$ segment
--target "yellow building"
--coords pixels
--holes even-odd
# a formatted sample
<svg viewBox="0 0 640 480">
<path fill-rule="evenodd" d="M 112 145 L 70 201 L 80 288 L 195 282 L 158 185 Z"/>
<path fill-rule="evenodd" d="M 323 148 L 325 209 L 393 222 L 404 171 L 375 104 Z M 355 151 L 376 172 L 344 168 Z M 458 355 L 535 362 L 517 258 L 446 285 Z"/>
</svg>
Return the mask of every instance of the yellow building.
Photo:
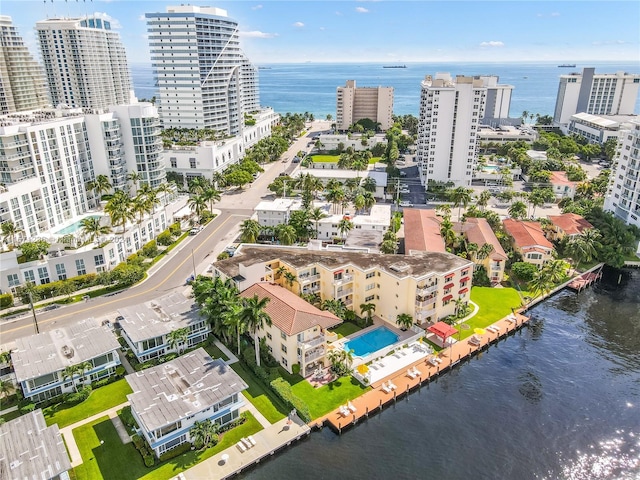
<svg viewBox="0 0 640 480">
<path fill-rule="evenodd" d="M 475 243 L 479 250 L 471 252 L 471 260 L 478 265 L 482 265 L 485 269 L 490 280 L 494 285 L 503 281 L 505 266 L 508 257 L 488 222 L 485 218 L 475 218 L 471 217 L 462 222 L 457 222 L 454 225 L 454 230 L 465 236 L 468 243 Z M 492 249 L 487 252 L 485 245 L 489 245 Z"/>
<path fill-rule="evenodd" d="M 470 293 L 473 268 L 473 262 L 448 253 L 436 252 L 417 252 L 413 255 L 405 256 L 329 250 L 310 250 L 300 247 L 279 247 L 255 245 L 240 245 L 234 257 L 214 263 L 212 271 L 214 276 L 233 279 L 241 292 L 257 282 L 271 282 L 276 283 L 297 294 L 317 294 L 320 300 L 333 299 L 341 300 L 350 309 L 361 315 L 360 305 L 370 303 L 375 305 L 374 315 L 395 326 L 398 315 L 410 314 L 418 325 L 425 325 L 455 313 L 457 301 L 468 302 Z"/>
</svg>

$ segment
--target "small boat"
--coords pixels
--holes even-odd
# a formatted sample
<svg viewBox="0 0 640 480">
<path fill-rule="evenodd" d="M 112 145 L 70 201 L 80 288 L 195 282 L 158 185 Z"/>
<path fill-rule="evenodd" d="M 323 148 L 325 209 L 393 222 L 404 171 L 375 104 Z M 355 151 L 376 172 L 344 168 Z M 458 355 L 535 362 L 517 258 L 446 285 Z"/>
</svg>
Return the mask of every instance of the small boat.
<svg viewBox="0 0 640 480">
<path fill-rule="evenodd" d="M 528 76 L 523 76 L 523 79 L 528 79 Z"/>
<path fill-rule="evenodd" d="M 576 64 L 562 64 L 557 66 L 560 68 L 575 68 L 576 66 Z"/>
<path fill-rule="evenodd" d="M 384 66 L 381 68 L 407 68 L 406 65 L 390 65 L 388 66 Z"/>
</svg>

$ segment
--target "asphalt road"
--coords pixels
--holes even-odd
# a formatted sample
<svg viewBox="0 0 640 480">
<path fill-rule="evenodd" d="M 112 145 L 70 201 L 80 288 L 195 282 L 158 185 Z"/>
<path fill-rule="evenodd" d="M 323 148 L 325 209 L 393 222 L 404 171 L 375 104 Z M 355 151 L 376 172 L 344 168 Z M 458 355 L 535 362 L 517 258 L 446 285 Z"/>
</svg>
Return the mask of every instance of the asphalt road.
<svg viewBox="0 0 640 480">
<path fill-rule="evenodd" d="M 141 304 L 175 290 L 186 291 L 185 281 L 195 270 L 198 274 L 203 273 L 206 268 L 226 246 L 234 241 L 239 229 L 239 224 L 253 214 L 253 209 L 261 200 L 274 198 L 267 186 L 282 172 L 291 173 L 300 164 L 292 164 L 291 160 L 299 150 L 310 151 L 312 147 L 307 145 L 310 141 L 310 137 L 321 131 L 329 129 L 331 122 L 315 121 L 307 135 L 296 140 L 282 157 L 286 162 L 279 161 L 265 166 L 265 172 L 249 186 L 241 190 L 233 190 L 226 192 L 214 207 L 222 212 L 200 232 L 196 235 L 187 237 L 178 247 L 170 252 L 167 258 L 150 269 L 148 278 L 143 282 L 119 293 L 92 299 L 87 302 L 78 303 L 47 312 L 40 311 L 36 314 L 40 332 L 46 331 L 89 317 L 115 319 L 117 308 Z M 32 317 L 30 313 L 19 318 L 10 320 L 0 320 L 0 345 L 18 338 L 35 333 L 35 329 Z"/>
</svg>

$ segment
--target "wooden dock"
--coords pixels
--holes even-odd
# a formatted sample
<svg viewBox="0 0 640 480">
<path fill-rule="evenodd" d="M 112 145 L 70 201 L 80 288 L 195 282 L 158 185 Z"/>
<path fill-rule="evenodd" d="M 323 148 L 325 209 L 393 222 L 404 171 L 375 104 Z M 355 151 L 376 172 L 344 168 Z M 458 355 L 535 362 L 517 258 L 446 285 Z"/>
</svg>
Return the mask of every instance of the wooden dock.
<svg viewBox="0 0 640 480">
<path fill-rule="evenodd" d="M 467 338 L 442 350 L 438 356 L 439 361 L 434 365 L 423 359 L 379 381 L 372 384 L 372 390 L 351 401 L 352 410 L 345 417 L 339 408 L 311 422 L 309 426 L 320 428 L 325 425 L 339 433 L 376 413 L 405 396 L 446 372 L 462 361 L 471 357 L 486 349 L 493 343 L 521 328 L 528 323 L 530 318 L 518 313 L 492 324 L 500 330 L 496 333 L 487 329 L 478 345 L 472 345 Z M 388 393 L 382 390 L 382 385 L 390 381 L 396 388 Z M 407 370 L 415 367 L 419 373 L 414 379 L 407 375 Z"/>
<path fill-rule="evenodd" d="M 601 269 L 597 271 L 591 271 L 587 272 L 572 280 L 567 286 L 574 291 L 579 292 L 587 288 L 597 281 L 602 277 L 602 273 Z"/>
</svg>

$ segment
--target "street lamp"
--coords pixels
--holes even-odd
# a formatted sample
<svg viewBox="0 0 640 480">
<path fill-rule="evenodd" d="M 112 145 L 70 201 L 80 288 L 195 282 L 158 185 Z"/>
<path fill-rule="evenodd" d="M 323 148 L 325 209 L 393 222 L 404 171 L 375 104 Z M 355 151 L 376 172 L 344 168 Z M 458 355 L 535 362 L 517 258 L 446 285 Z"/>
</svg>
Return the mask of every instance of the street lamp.
<svg viewBox="0 0 640 480">
<path fill-rule="evenodd" d="M 30 307 L 32 312 L 35 329 L 36 334 L 39 334 L 39 328 L 37 320 L 31 292 L 29 290 L 29 293 L 28 291 Z"/>
</svg>

